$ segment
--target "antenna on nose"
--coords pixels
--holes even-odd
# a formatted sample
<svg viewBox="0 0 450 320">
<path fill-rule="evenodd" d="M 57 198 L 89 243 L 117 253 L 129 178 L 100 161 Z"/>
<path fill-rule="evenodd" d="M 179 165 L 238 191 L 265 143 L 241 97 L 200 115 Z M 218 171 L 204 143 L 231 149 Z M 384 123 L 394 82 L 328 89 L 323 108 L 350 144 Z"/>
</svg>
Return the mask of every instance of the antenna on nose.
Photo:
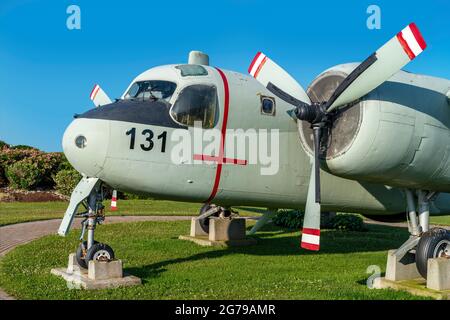
<svg viewBox="0 0 450 320">
<path fill-rule="evenodd" d="M 200 51 L 191 51 L 189 54 L 188 64 L 204 65 L 208 66 L 209 64 L 209 56 L 206 54 Z"/>
</svg>

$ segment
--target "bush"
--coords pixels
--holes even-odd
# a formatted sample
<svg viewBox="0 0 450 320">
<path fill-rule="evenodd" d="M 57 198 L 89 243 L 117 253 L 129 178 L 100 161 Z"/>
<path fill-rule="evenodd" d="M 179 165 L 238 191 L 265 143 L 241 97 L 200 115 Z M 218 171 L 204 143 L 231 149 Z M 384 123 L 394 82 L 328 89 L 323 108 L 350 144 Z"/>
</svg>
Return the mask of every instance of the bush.
<svg viewBox="0 0 450 320">
<path fill-rule="evenodd" d="M 73 169 L 64 169 L 57 172 L 54 176 L 55 187 L 57 191 L 61 194 L 68 196 L 70 196 L 73 190 L 81 179 L 81 174 L 76 171 L 76 170 L 72 168 Z"/>
<path fill-rule="evenodd" d="M 321 228 L 333 229 L 351 231 L 360 231 L 364 230 L 364 225 L 363 220 L 359 215 L 340 213 L 342 214 L 338 214 L 332 218 L 325 225 L 323 219 L 321 221 Z M 304 213 L 297 210 L 279 210 L 277 214 L 272 218 L 272 221 L 275 225 L 292 229 L 298 229 L 303 227 Z"/>
<path fill-rule="evenodd" d="M 64 158 L 62 153 L 45 153 L 35 149 L 17 149 L 3 148 L 0 153 L 0 168 L 4 169 L 7 178 L 12 188 L 29 190 L 36 187 L 45 187 L 50 188 L 54 186 L 54 182 L 52 178 L 58 170 L 62 161 Z"/>
<path fill-rule="evenodd" d="M 123 193 L 119 192 L 118 197 L 127 200 L 151 200 L 155 199 L 151 197 L 146 195 L 137 194 L 126 192 Z"/>
<path fill-rule="evenodd" d="M 30 159 L 23 159 L 10 165 L 6 169 L 6 176 L 9 182 L 11 187 L 15 189 L 23 189 L 30 190 L 37 186 L 42 180 L 44 176 L 42 169 L 38 167 L 37 163 L 33 163 Z"/>
<path fill-rule="evenodd" d="M 4 147 L 8 148 L 9 146 L 10 145 L 5 142 L 1 140 L 0 141 L 0 149 L 3 149 Z"/>
<path fill-rule="evenodd" d="M 0 187 L 4 187 L 8 184 L 6 183 L 8 182 L 6 177 L 4 168 L 0 165 Z"/>
<path fill-rule="evenodd" d="M 364 229 L 364 224 L 363 220 L 360 216 L 353 214 L 338 214 L 332 219 L 331 223 L 330 223 L 333 229 L 343 230 L 350 231 L 363 231 Z"/>
<path fill-rule="evenodd" d="M 302 227 L 304 218 L 304 213 L 297 210 L 279 210 L 276 215 L 272 218 L 272 221 L 275 225 L 289 228 L 293 229 L 297 229 Z"/>
<path fill-rule="evenodd" d="M 37 150 L 31 149 L 12 149 L 7 147 L 3 147 L 0 152 L 0 164 L 3 168 L 7 168 L 8 166 L 26 158 L 31 158 L 39 155 L 41 152 Z"/>
<path fill-rule="evenodd" d="M 26 145 L 18 145 L 10 146 L 12 145 L 8 146 L 12 149 L 23 150 L 35 150 L 39 151 L 39 149 Z"/>
</svg>

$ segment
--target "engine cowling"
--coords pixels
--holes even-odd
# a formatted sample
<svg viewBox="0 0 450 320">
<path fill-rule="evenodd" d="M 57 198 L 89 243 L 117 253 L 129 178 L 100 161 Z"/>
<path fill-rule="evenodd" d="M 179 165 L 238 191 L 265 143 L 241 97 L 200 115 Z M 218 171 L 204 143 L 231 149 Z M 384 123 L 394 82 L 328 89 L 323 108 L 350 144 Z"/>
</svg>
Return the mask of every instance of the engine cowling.
<svg viewBox="0 0 450 320">
<path fill-rule="evenodd" d="M 387 81 L 351 106 L 341 109 L 334 120 L 331 130 L 325 136 L 326 147 L 321 155 L 321 168 L 335 175 L 351 179 L 381 183 L 391 186 L 450 192 L 450 105 L 447 97 L 450 87 L 449 80 L 400 71 Z M 310 85 L 307 92 L 313 102 L 327 101 L 340 83 L 358 64 L 346 64 L 334 67 L 320 74 Z M 312 131 L 309 123 L 298 121 L 301 142 L 306 152 L 312 153 Z"/>
</svg>

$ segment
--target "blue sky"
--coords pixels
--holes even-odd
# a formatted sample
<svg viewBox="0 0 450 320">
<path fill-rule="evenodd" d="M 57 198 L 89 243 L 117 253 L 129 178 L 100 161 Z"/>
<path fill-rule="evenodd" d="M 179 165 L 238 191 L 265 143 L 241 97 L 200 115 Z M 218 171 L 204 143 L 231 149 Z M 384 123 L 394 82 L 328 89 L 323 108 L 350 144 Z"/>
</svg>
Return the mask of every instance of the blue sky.
<svg viewBox="0 0 450 320">
<path fill-rule="evenodd" d="M 407 67 L 409 71 L 450 78 L 450 4 L 449 0 L 407 1 L 307 1 L 267 1 L 245 0 L 213 1 L 100 1 L 74 0 L 70 1 L 2 0 L 0 9 L 0 139 L 13 144 L 28 144 L 47 151 L 60 151 L 62 134 L 75 113 L 79 113 L 92 107 L 89 94 L 94 84 L 99 83 L 111 97 L 118 97 L 137 74 L 155 65 L 186 62 L 189 50 L 201 50 L 209 54 L 212 65 L 245 73 L 255 53 L 260 50 L 267 54 L 285 68 L 305 87 L 323 70 L 339 63 L 361 61 L 410 22 L 415 21 L 428 43 L 428 49 Z M 81 30 L 67 30 L 66 25 L 66 9 L 71 3 L 81 7 Z M 369 30 L 366 26 L 367 6 L 377 4 L 381 10 L 381 30 Z"/>
</svg>

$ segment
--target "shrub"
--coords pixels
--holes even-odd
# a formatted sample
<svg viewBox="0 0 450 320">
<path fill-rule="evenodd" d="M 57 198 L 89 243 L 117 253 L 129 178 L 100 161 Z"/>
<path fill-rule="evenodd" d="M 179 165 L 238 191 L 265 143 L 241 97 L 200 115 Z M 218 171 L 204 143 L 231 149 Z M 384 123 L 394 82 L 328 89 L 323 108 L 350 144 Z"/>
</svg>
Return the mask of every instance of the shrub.
<svg viewBox="0 0 450 320">
<path fill-rule="evenodd" d="M 23 150 L 35 150 L 39 151 L 39 149 L 26 145 L 18 145 L 10 146 L 12 145 L 8 146 L 12 149 Z"/>
<path fill-rule="evenodd" d="M 40 154 L 41 154 L 41 152 L 37 150 L 31 149 L 13 149 L 5 147 L 3 147 L 0 152 L 0 164 L 3 168 L 7 168 L 8 166 L 26 158 L 34 157 Z"/>
<path fill-rule="evenodd" d="M 62 153 L 40 153 L 35 156 L 31 157 L 31 161 L 37 164 L 37 166 L 43 171 L 43 176 L 39 186 L 47 187 L 49 188 L 54 186 L 54 181 L 53 177 L 56 175 L 59 170 L 64 157 Z"/>
<path fill-rule="evenodd" d="M 118 195 L 120 199 L 121 198 L 128 200 L 153 200 L 153 198 L 149 196 L 145 195 L 137 194 L 126 192 L 125 191 L 122 195 L 120 191 Z"/>
<path fill-rule="evenodd" d="M 53 177 L 59 169 L 60 165 L 64 158 L 62 153 L 45 153 L 35 149 L 13 149 L 4 147 L 0 153 L 0 168 L 4 169 L 7 178 L 12 188 L 20 188 L 29 190 L 36 187 L 53 187 L 54 185 Z M 1 169 L 0 171 L 0 179 L 1 177 Z"/>
<path fill-rule="evenodd" d="M 73 190 L 80 180 L 82 176 L 76 170 L 72 168 L 73 169 L 64 169 L 57 172 L 54 176 L 55 187 L 58 192 L 64 195 L 69 196 L 70 196 Z"/>
<path fill-rule="evenodd" d="M 6 176 L 9 182 L 11 187 L 15 189 L 23 189 L 30 190 L 37 186 L 43 179 L 44 173 L 42 169 L 38 167 L 37 163 L 33 163 L 30 159 L 23 159 L 10 165 L 6 169 Z"/>
<path fill-rule="evenodd" d="M 356 231 L 360 231 L 364 230 L 364 225 L 363 220 L 360 216 L 352 214 L 346 214 L 342 213 L 338 214 L 332 218 L 325 224 L 322 218 L 321 223 L 321 228 L 336 229 L 341 230 Z M 276 225 L 292 229 L 297 229 L 302 228 L 304 219 L 304 213 L 297 210 L 279 210 L 277 214 L 272 218 L 272 222 Z"/>
<path fill-rule="evenodd" d="M 304 217 L 304 213 L 297 210 L 279 210 L 276 215 L 272 218 L 272 222 L 276 225 L 280 226 L 294 229 L 301 228 L 303 224 Z"/>
<path fill-rule="evenodd" d="M 331 223 L 330 223 L 333 229 L 343 230 L 354 231 L 363 231 L 364 229 L 364 224 L 363 220 L 360 216 L 353 214 L 347 214 L 341 213 L 343 214 L 338 214 L 332 219 Z"/>
<path fill-rule="evenodd" d="M 3 187 L 7 185 L 7 179 L 5 175 L 5 171 L 3 167 L 0 164 L 0 187 Z"/>
<path fill-rule="evenodd" d="M 1 140 L 0 141 L 0 149 L 3 149 L 4 147 L 8 148 L 9 146 L 10 145 L 5 142 Z"/>
</svg>

